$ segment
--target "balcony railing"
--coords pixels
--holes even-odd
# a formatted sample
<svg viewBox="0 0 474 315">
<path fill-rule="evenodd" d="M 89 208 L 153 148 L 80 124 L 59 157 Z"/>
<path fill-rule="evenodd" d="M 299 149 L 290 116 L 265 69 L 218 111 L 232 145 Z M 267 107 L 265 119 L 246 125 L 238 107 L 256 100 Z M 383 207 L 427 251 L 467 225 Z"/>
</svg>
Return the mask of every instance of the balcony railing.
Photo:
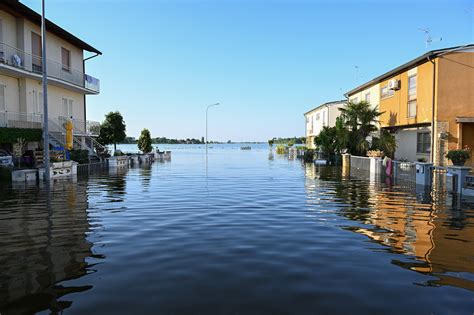
<svg viewBox="0 0 474 315">
<path fill-rule="evenodd" d="M 0 112 L 0 127 L 17 128 L 42 128 L 43 119 L 41 114 L 28 113 L 8 112 Z"/>
<path fill-rule="evenodd" d="M 34 113 L 5 112 L 0 112 L 0 127 L 17 128 L 43 128 L 43 115 Z M 98 136 L 100 131 L 100 123 L 93 121 L 85 121 L 77 119 L 73 119 L 73 134 L 79 135 Z M 67 122 L 67 118 L 61 116 L 59 117 L 49 119 L 50 123 L 49 128 L 50 132 L 59 132 L 63 130 L 65 122 Z"/>
<path fill-rule="evenodd" d="M 73 130 L 74 134 L 81 134 L 91 136 L 98 136 L 100 131 L 100 124 L 99 122 L 91 121 L 87 120 L 87 121 L 82 120 L 73 118 L 72 120 L 73 126 Z M 63 116 L 59 116 L 55 121 L 61 126 L 64 126 L 67 121 L 72 119 Z"/>
<path fill-rule="evenodd" d="M 99 80 L 80 71 L 68 68 L 61 64 L 47 59 L 47 67 L 48 77 L 64 81 L 95 92 L 100 92 L 100 82 Z M 0 42 L 0 62 L 32 73 L 38 74 L 42 74 L 42 57 L 33 55 L 4 43 Z"/>
</svg>

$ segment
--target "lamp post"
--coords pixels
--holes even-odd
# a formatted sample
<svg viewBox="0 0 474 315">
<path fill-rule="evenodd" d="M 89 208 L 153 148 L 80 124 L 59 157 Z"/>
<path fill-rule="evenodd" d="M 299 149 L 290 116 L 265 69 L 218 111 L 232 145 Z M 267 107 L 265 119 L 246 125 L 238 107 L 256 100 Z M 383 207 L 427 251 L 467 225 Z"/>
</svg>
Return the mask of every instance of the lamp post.
<svg viewBox="0 0 474 315">
<path fill-rule="evenodd" d="M 208 105 L 206 109 L 206 140 L 205 138 L 206 146 L 206 157 L 208 153 L 208 111 L 210 107 L 216 106 L 220 105 L 220 103 L 216 103 L 214 104 Z"/>
<path fill-rule="evenodd" d="M 42 45 L 42 75 L 43 99 L 44 111 L 43 115 L 44 121 L 43 130 L 44 152 L 45 181 L 50 182 L 50 162 L 49 145 L 48 110 L 47 84 L 47 78 L 46 39 L 45 11 L 45 0 L 42 0 L 42 12 L 41 23 Z"/>
</svg>

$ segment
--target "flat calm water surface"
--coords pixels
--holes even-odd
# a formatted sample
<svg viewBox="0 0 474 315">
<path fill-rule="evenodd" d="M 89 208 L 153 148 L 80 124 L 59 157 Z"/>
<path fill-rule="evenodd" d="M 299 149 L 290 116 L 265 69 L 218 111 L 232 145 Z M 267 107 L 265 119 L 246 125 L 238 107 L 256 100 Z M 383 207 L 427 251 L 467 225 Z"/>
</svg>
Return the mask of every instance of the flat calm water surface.
<svg viewBox="0 0 474 315">
<path fill-rule="evenodd" d="M 0 314 L 7 314 L 282 314 L 474 314 L 474 204 L 460 201 L 445 194 L 424 194 L 411 185 L 392 185 L 342 177 L 338 168 L 307 165 L 270 154 L 267 146 L 255 145 L 251 151 L 242 151 L 236 146 L 214 146 L 209 152 L 207 164 L 202 146 L 174 146 L 171 161 L 140 168 L 133 168 L 55 183 L 51 188 L 0 186 Z"/>
</svg>

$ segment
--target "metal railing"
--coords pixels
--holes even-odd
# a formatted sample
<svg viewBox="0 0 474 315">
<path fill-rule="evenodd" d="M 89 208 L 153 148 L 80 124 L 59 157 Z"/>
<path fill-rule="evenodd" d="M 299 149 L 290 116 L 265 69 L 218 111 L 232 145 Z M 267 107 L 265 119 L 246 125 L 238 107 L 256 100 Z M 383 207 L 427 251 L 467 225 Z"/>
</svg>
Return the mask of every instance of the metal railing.
<svg viewBox="0 0 474 315">
<path fill-rule="evenodd" d="M 406 162 L 394 160 L 392 162 L 393 173 L 393 177 L 400 180 L 414 182 L 416 179 L 416 164 L 411 162 Z"/>
<path fill-rule="evenodd" d="M 56 125 L 63 126 L 64 126 L 67 121 L 71 120 L 73 124 L 73 133 L 77 135 L 98 136 L 100 131 L 100 124 L 99 122 L 91 121 L 86 121 L 78 119 L 72 118 L 73 119 L 62 116 L 60 116 L 56 119 L 53 119 L 53 121 Z"/>
<path fill-rule="evenodd" d="M 60 63 L 49 60 L 47 60 L 47 67 L 48 77 L 58 79 L 90 90 L 96 92 L 100 92 L 100 82 L 99 80 L 80 71 L 67 67 Z M 0 62 L 32 73 L 38 74 L 42 74 L 42 57 L 33 55 L 4 43 L 0 42 Z"/>
<path fill-rule="evenodd" d="M 41 114 L 29 113 L 10 112 L 4 111 L 6 112 L 0 112 L 0 127 L 17 128 L 24 128 L 41 129 L 43 125 L 43 117 Z"/>
<path fill-rule="evenodd" d="M 369 157 L 357 156 L 353 156 L 352 154 L 350 164 L 351 162 L 351 169 L 355 169 L 359 170 L 370 171 L 370 159 Z"/>
</svg>

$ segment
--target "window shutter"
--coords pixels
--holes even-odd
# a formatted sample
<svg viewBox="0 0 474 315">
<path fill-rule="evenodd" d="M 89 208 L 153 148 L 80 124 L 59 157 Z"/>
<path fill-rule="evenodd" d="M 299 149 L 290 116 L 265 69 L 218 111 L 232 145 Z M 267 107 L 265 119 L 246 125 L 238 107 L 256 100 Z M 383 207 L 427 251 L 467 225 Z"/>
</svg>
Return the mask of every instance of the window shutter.
<svg viewBox="0 0 474 315">
<path fill-rule="evenodd" d="M 6 103 L 5 98 L 6 86 L 2 84 L 0 84 L 0 111 L 5 111 L 6 109 Z"/>
<path fill-rule="evenodd" d="M 69 101 L 68 108 L 68 118 L 72 117 L 73 115 L 73 100 L 70 99 Z"/>
<path fill-rule="evenodd" d="M 63 103 L 63 110 L 62 108 L 63 115 L 64 117 L 68 117 L 68 100 L 65 98 L 62 99 Z"/>
</svg>

